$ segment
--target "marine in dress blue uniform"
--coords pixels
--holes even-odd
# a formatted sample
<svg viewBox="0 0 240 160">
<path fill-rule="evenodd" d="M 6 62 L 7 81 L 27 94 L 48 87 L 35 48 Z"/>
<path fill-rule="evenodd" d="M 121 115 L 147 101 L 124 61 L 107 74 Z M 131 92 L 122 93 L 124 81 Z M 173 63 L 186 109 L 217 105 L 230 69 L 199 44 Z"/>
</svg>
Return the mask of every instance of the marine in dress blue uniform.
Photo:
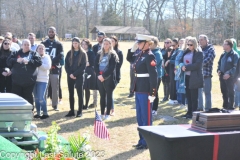
<svg viewBox="0 0 240 160">
<path fill-rule="evenodd" d="M 153 42 L 152 40 L 152 36 L 137 34 L 137 39 L 138 47 L 141 51 L 137 56 L 134 62 L 133 66 L 135 74 L 134 87 L 135 97 L 136 109 L 137 121 L 139 126 L 148 126 L 152 125 L 152 103 L 154 100 L 156 95 L 157 89 L 157 73 L 155 56 L 154 55 L 151 51 L 149 47 Z M 140 133 L 139 134 L 140 138 L 137 145 L 133 146 L 137 149 L 147 149 L 147 146 L 146 142 Z"/>
</svg>

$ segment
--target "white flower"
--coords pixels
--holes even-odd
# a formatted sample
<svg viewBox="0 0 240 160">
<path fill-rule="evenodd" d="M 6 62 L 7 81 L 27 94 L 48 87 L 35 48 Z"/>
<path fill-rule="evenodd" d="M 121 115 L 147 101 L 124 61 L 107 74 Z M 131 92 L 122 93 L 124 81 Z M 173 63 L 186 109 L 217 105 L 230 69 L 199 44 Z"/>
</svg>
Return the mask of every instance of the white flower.
<svg viewBox="0 0 240 160">
<path fill-rule="evenodd" d="M 91 146 L 89 145 L 83 145 L 80 149 L 80 151 L 86 152 L 91 151 Z"/>
<path fill-rule="evenodd" d="M 84 133 L 82 137 L 86 139 L 87 143 L 90 139 L 90 134 L 86 133 Z"/>
</svg>

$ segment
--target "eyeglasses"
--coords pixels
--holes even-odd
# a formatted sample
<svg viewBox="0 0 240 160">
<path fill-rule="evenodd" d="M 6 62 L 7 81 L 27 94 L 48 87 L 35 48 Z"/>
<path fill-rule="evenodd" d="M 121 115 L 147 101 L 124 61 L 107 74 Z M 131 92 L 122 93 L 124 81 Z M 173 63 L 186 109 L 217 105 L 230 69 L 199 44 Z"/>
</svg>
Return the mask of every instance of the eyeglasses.
<svg viewBox="0 0 240 160">
<path fill-rule="evenodd" d="M 166 44 L 172 43 L 170 42 L 163 42 Z"/>
<path fill-rule="evenodd" d="M 193 46 L 193 44 L 186 44 L 189 46 Z"/>
<path fill-rule="evenodd" d="M 10 45 L 10 43 L 4 43 L 4 45 Z"/>
</svg>

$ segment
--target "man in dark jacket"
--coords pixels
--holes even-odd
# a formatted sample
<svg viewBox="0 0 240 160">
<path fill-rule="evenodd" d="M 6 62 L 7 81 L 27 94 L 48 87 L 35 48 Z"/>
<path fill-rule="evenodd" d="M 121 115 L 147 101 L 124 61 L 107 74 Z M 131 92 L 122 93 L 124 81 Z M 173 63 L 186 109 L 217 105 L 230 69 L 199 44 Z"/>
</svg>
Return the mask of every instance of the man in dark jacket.
<svg viewBox="0 0 240 160">
<path fill-rule="evenodd" d="M 42 42 L 46 48 L 46 54 L 48 54 L 51 58 L 52 62 L 52 66 L 50 70 L 49 81 L 49 85 L 51 85 L 52 89 L 52 106 L 54 109 L 54 110 L 58 111 L 58 106 L 59 88 L 59 77 L 60 69 L 61 67 L 60 62 L 64 55 L 63 48 L 62 44 L 58 41 L 55 39 L 56 33 L 56 28 L 54 27 L 50 27 L 48 30 L 48 37 L 50 38 Z"/>
<path fill-rule="evenodd" d="M 220 82 L 220 86 L 223 97 L 223 108 L 232 110 L 233 109 L 234 109 L 233 105 L 234 101 L 234 83 L 233 76 L 234 76 L 238 60 L 238 54 L 232 49 L 233 47 L 233 43 L 230 39 L 226 39 L 224 42 L 223 46 L 224 52 L 221 56 L 218 62 L 218 67 L 217 71 L 219 76 Z"/>
<path fill-rule="evenodd" d="M 99 31 L 97 34 L 97 39 L 98 43 L 93 46 L 93 51 L 95 55 L 96 58 L 97 55 L 99 50 L 101 49 L 103 40 L 106 36 L 107 35 L 103 32 Z M 97 90 L 93 90 L 93 103 L 89 105 L 89 108 L 96 108 L 97 106 L 97 98 L 98 92 Z M 95 60 L 94 61 L 95 63 Z M 97 79 L 96 80 L 97 82 Z"/>
<path fill-rule="evenodd" d="M 33 98 L 32 94 L 34 86 L 36 81 L 37 75 L 37 67 L 41 66 L 42 62 L 40 57 L 37 53 L 30 50 L 30 42 L 28 39 L 24 39 L 22 45 L 22 49 L 18 50 L 20 51 L 15 51 L 8 57 L 7 62 L 7 63 L 11 69 L 12 75 L 12 93 L 14 93 L 20 96 L 25 99 L 31 104 L 33 105 Z"/>
</svg>

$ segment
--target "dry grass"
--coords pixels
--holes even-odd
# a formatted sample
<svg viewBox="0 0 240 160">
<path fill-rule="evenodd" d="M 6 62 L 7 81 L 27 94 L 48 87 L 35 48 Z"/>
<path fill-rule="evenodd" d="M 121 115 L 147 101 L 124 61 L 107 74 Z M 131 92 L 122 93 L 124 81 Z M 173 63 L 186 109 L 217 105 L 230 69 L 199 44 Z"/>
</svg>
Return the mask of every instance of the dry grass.
<svg viewBox="0 0 240 160">
<path fill-rule="evenodd" d="M 63 104 L 59 106 L 61 111 L 57 112 L 52 110 L 51 106 L 48 106 L 50 118 L 46 120 L 34 120 L 34 122 L 38 127 L 39 130 L 47 131 L 52 121 L 56 121 L 61 128 L 59 134 L 66 138 L 73 134 L 77 135 L 78 133 L 82 134 L 88 132 L 91 136 L 90 143 L 94 150 L 105 150 L 105 156 L 98 159 L 126 159 L 145 160 L 150 159 L 150 154 L 148 150 L 142 151 L 138 151 L 131 147 L 138 142 L 138 137 L 135 106 L 134 99 L 130 99 L 126 98 L 129 93 L 129 64 L 126 60 L 127 49 L 132 46 L 132 42 L 120 42 L 120 48 L 124 54 L 124 62 L 121 70 L 122 78 L 120 82 L 114 92 L 115 105 L 115 109 L 116 115 L 111 117 L 110 121 L 106 122 L 107 127 L 110 133 L 110 139 L 109 141 L 98 139 L 93 133 L 94 115 L 94 109 L 84 110 L 82 118 L 64 118 L 65 114 L 69 111 L 68 90 L 67 88 L 66 73 L 64 69 L 63 70 L 62 84 L 63 96 Z M 154 117 L 153 125 L 181 124 L 191 123 L 191 120 L 182 119 L 179 116 L 185 113 L 184 109 L 180 110 L 178 106 L 173 106 L 166 104 L 159 104 L 158 116 Z M 214 65 L 213 78 L 212 99 L 213 103 L 213 107 L 222 107 L 222 101 L 219 82 L 218 77 L 216 73 L 217 62 L 222 52 L 222 47 L 218 46 L 215 46 L 217 56 L 216 56 Z M 178 120 L 174 122 L 165 122 L 159 118 L 159 115 L 167 115 L 172 116 Z M 69 42 L 63 42 L 65 54 L 70 49 L 71 43 Z M 159 90 L 160 99 L 163 99 L 163 94 L 162 83 Z M 91 104 L 92 100 L 92 95 L 89 103 Z M 77 108 L 77 103 L 75 103 L 75 108 Z M 98 110 L 100 110 L 100 107 L 98 103 Z"/>
</svg>

